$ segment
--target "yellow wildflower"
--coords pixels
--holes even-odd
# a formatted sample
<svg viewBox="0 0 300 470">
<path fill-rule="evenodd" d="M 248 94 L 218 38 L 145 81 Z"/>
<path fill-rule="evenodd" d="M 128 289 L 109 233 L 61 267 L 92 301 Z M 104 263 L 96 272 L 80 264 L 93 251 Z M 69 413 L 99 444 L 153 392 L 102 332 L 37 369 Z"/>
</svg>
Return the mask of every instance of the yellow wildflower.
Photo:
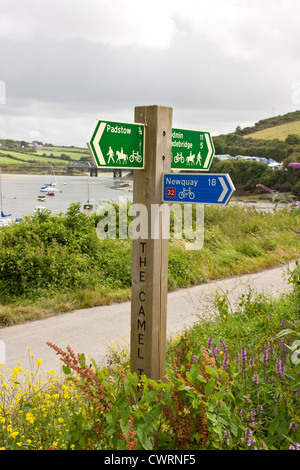
<svg viewBox="0 0 300 470">
<path fill-rule="evenodd" d="M 27 412 L 26 415 L 26 421 L 27 421 L 31 424 L 33 424 L 35 420 L 35 419 L 32 413 L 31 412 Z"/>
</svg>

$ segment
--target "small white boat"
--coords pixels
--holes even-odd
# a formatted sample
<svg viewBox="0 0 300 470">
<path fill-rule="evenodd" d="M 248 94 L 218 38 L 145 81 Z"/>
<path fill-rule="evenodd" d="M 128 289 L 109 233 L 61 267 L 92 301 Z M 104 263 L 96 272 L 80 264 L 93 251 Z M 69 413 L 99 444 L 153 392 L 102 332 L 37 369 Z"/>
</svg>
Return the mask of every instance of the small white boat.
<svg viewBox="0 0 300 470">
<path fill-rule="evenodd" d="M 14 221 L 15 220 L 8 216 L 1 216 L 0 221 L 0 227 L 11 225 Z"/>
<path fill-rule="evenodd" d="M 51 183 L 46 185 L 45 185 L 42 187 L 40 189 L 41 192 L 47 192 L 47 193 L 51 191 L 52 192 L 58 191 L 57 190 L 56 185 L 55 183 Z"/>
<path fill-rule="evenodd" d="M 51 183 L 46 184 L 41 187 L 40 190 L 42 192 L 46 192 L 48 193 L 49 191 L 53 192 L 58 191 L 57 187 L 55 180 L 55 175 L 52 163 L 51 165 Z"/>
</svg>

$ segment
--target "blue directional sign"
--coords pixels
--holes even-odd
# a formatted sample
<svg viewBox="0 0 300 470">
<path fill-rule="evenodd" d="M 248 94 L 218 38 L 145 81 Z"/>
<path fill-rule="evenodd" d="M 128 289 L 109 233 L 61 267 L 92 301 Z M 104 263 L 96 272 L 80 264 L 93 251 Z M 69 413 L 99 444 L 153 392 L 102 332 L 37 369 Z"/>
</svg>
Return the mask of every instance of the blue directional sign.
<svg viewBox="0 0 300 470">
<path fill-rule="evenodd" d="M 163 202 L 170 202 L 195 203 L 210 204 L 227 204 L 235 190 L 235 188 L 228 174 L 185 174 L 180 173 L 176 174 L 163 174 Z"/>
</svg>

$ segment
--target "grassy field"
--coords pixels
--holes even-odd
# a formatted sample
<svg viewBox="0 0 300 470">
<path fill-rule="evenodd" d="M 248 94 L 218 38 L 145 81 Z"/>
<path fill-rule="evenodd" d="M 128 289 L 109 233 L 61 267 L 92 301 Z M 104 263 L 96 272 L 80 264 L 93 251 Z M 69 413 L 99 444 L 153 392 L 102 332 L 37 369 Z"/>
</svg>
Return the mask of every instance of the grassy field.
<svg viewBox="0 0 300 470">
<path fill-rule="evenodd" d="M 68 156 L 73 161 L 78 161 L 82 157 L 88 157 L 89 155 L 88 150 L 86 149 L 62 147 L 52 147 L 51 150 L 36 150 L 35 152 L 29 153 L 19 151 L 7 150 L 0 150 L 0 165 L 18 165 L 23 164 L 25 171 L 27 166 L 32 165 L 32 161 L 39 163 L 45 163 L 48 165 L 50 161 L 55 165 L 61 164 L 59 165 L 67 166 L 70 161 L 59 157 L 63 156 L 61 155 Z M 25 160 L 24 162 L 19 160 Z"/>
<path fill-rule="evenodd" d="M 2 164 L 1 163 L 6 164 L 14 164 L 14 165 L 22 163 L 25 165 L 30 162 L 28 161 L 44 162 L 48 164 L 48 162 L 62 163 L 66 165 L 68 162 L 65 160 L 56 158 L 52 159 L 50 155 L 44 156 L 37 154 L 28 154 L 16 152 L 9 151 L 9 152 L 5 151 L 1 152 L 0 150 L 0 166 Z M 7 155 L 10 155 L 19 159 L 25 160 L 25 162 L 20 162 L 20 160 L 17 160 L 13 158 L 11 158 Z"/>
<path fill-rule="evenodd" d="M 69 156 L 72 160 L 78 160 L 82 157 L 86 157 L 89 156 L 88 150 L 82 149 L 58 147 L 53 147 L 53 149 L 49 150 L 37 150 L 36 153 L 38 155 L 42 155 L 46 154 L 48 156 L 52 155 L 56 157 L 58 157 L 62 154 Z"/>
<path fill-rule="evenodd" d="M 245 138 L 250 137 L 254 139 L 261 139 L 270 140 L 274 139 L 285 140 L 289 134 L 295 134 L 300 136 L 300 121 L 296 121 L 285 124 L 268 128 L 251 134 L 246 135 Z"/>
</svg>

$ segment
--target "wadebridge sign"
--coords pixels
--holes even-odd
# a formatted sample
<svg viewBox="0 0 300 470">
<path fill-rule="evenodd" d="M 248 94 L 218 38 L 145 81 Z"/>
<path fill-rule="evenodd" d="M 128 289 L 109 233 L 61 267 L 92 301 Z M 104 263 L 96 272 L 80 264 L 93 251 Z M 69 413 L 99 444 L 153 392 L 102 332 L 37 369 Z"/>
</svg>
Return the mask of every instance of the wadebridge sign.
<svg viewBox="0 0 300 470">
<path fill-rule="evenodd" d="M 90 140 L 87 144 L 95 164 L 98 168 L 115 168 L 144 169 L 144 124 L 124 123 L 99 120 Z"/>
<path fill-rule="evenodd" d="M 195 171 L 208 171 L 210 167 L 214 153 L 214 146 L 209 132 L 180 129 L 172 129 L 172 156 L 171 169 Z"/>
</svg>

